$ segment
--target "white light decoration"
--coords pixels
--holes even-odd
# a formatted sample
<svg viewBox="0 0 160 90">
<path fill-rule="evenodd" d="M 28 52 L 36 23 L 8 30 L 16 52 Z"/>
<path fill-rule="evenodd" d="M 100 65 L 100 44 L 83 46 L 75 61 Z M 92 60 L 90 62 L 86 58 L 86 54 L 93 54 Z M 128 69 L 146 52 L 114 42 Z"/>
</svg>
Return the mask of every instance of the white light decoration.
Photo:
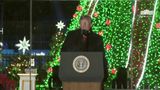
<svg viewBox="0 0 160 90">
<path fill-rule="evenodd" d="M 90 8 L 92 3 L 94 0 L 90 0 L 88 11 L 89 11 Z"/>
<path fill-rule="evenodd" d="M 33 66 L 35 66 L 35 61 L 33 57 L 31 60 L 31 66 L 35 67 Z"/>
<path fill-rule="evenodd" d="M 137 3 L 137 0 L 135 0 L 134 5 L 135 6 L 134 9 L 132 20 L 132 31 L 134 27 L 135 18 L 136 14 Z M 129 67 L 128 66 L 131 54 L 132 44 L 132 37 L 130 41 L 130 46 L 128 52 L 128 56 L 125 68 Z"/>
<path fill-rule="evenodd" d="M 0 50 L 2 50 L 3 44 L 4 43 L 0 42 Z M 0 55 L 0 57 L 1 57 L 1 56 Z"/>
<path fill-rule="evenodd" d="M 3 43 L 1 41 L 0 43 L 0 47 L 3 47 Z"/>
<path fill-rule="evenodd" d="M 61 31 L 65 26 L 63 22 L 61 21 L 56 24 L 57 28 Z"/>
<path fill-rule="evenodd" d="M 142 10 L 140 14 L 143 15 L 153 15 L 154 11 L 153 10 L 151 11 L 147 9 L 143 11 Z"/>
<path fill-rule="evenodd" d="M 29 50 L 30 44 L 29 45 L 29 40 L 26 40 L 26 37 L 24 37 L 23 41 L 21 40 L 20 39 L 18 44 L 16 44 L 16 47 L 18 47 L 18 50 L 22 50 L 23 54 L 25 54 L 25 51 L 28 50 Z"/>
<path fill-rule="evenodd" d="M 99 0 L 97 0 L 93 8 L 93 10 L 91 14 L 91 19 L 94 12 L 95 12 L 95 8 L 97 5 Z"/>
</svg>

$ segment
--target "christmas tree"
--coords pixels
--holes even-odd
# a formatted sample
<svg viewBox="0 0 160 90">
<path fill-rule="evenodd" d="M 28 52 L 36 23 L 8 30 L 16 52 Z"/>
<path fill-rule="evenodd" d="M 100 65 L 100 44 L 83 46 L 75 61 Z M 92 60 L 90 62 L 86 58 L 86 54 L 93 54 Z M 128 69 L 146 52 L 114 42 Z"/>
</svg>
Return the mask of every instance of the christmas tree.
<svg viewBox="0 0 160 90">
<path fill-rule="evenodd" d="M 30 57 L 29 55 L 17 55 L 15 56 L 11 56 L 11 58 L 10 58 L 12 62 L 11 63 L 7 68 L 6 66 L 6 70 L 10 79 L 17 81 L 19 81 L 19 76 L 16 74 L 20 73 L 24 73 L 26 68 L 28 68 L 30 65 L 28 59 L 29 61 Z"/>
<path fill-rule="evenodd" d="M 48 63 L 47 78 L 43 81 L 45 82 L 45 86 L 47 87 L 51 84 L 51 80 L 53 82 L 53 86 L 58 87 L 60 85 L 61 85 L 59 81 L 56 80 L 57 77 L 58 79 L 58 75 L 57 70 L 59 66 L 60 62 L 59 64 L 60 58 L 60 53 L 61 47 L 63 43 L 65 35 L 64 36 L 63 32 L 59 31 L 54 35 L 52 36 L 52 40 L 50 44 L 51 49 L 49 55 L 50 55 L 50 59 Z M 55 76 L 56 78 L 53 80 L 52 80 Z"/>
</svg>

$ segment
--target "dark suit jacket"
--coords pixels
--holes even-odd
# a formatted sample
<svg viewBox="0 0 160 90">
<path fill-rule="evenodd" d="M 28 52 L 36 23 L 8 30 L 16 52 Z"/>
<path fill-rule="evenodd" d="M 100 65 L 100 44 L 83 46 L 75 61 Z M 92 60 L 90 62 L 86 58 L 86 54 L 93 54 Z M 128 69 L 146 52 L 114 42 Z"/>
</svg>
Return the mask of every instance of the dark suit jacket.
<svg viewBox="0 0 160 90">
<path fill-rule="evenodd" d="M 102 42 L 102 37 L 98 35 L 91 31 L 89 34 L 86 42 L 83 41 L 83 37 L 82 32 L 79 28 L 78 30 L 76 30 L 68 32 L 68 34 L 65 40 L 61 50 L 63 52 L 78 52 L 82 51 L 97 52 L 103 52 L 104 56 L 105 54 L 104 53 L 103 40 Z M 108 64 L 106 60 L 105 61 L 105 56 L 104 57 L 104 66 L 105 80 L 108 76 L 108 70 L 107 66 Z"/>
</svg>

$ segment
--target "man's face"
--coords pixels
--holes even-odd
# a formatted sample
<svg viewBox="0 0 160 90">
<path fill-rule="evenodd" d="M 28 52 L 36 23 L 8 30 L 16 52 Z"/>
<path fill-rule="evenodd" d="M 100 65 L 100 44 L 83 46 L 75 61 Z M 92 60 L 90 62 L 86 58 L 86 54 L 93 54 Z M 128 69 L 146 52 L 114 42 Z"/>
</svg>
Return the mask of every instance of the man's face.
<svg viewBox="0 0 160 90">
<path fill-rule="evenodd" d="M 85 18 L 80 21 L 80 26 L 81 30 L 90 30 L 91 26 L 91 22 L 87 19 L 86 20 Z"/>
</svg>

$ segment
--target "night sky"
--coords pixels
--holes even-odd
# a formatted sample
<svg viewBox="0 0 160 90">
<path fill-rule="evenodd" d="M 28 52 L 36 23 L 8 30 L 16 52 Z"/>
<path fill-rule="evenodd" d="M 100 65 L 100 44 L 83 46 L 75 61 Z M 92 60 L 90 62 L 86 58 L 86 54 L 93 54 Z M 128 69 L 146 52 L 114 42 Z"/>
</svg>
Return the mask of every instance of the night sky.
<svg viewBox="0 0 160 90">
<path fill-rule="evenodd" d="M 50 49 L 49 44 L 51 40 L 51 38 L 57 30 L 56 26 L 55 25 L 57 22 L 61 20 L 68 26 L 76 9 L 76 7 L 79 3 L 79 1 L 33 1 L 33 19 L 32 44 L 32 49 Z M 3 12 L 1 10 L 1 15 L 3 14 L 3 25 L 4 29 L 3 42 L 7 43 L 8 47 L 8 49 L 13 49 L 17 50 L 17 47 L 15 47 L 15 44 L 19 43 L 19 40 L 22 40 L 25 35 L 27 39 L 30 39 L 29 20 L 29 10 L 30 4 L 29 6 L 29 1 L 21 1 L 13 0 L 11 1 L 5 1 L 3 5 Z M 64 32 L 66 29 L 65 27 Z"/>
</svg>

